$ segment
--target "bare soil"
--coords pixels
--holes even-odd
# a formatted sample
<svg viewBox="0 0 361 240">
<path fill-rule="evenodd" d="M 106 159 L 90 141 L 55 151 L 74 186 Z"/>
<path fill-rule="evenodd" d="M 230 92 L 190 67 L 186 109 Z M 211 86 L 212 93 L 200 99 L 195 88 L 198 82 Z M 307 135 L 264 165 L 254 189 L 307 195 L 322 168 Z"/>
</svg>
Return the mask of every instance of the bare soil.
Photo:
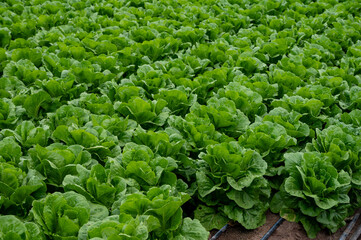
<svg viewBox="0 0 361 240">
<path fill-rule="evenodd" d="M 266 224 L 254 230 L 245 230 L 242 226 L 238 224 L 234 226 L 228 227 L 226 231 L 217 239 L 220 240 L 260 240 L 271 227 L 276 223 L 279 218 L 279 215 L 268 212 Z M 285 221 L 284 221 L 275 231 L 269 239 L 270 240 L 302 240 L 309 239 L 301 224 Z M 346 226 L 338 230 L 336 233 L 332 234 L 324 230 L 319 233 L 316 238 L 318 240 L 337 240 L 341 235 L 352 218 L 346 220 Z M 350 238 L 355 230 L 361 225 L 361 216 L 357 222 L 353 229 L 348 238 Z M 218 231 L 215 230 L 211 231 L 211 237 Z"/>
</svg>

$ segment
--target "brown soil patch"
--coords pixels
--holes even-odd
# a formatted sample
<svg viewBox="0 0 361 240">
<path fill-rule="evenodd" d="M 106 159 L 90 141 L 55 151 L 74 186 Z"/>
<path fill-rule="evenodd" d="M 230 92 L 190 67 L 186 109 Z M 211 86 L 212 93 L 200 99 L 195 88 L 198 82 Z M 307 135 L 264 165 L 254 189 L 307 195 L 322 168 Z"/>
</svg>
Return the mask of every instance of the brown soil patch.
<svg viewBox="0 0 361 240">
<path fill-rule="evenodd" d="M 267 220 L 265 224 L 257 229 L 253 230 L 246 230 L 239 224 L 235 226 L 229 227 L 227 229 L 217 240 L 260 240 L 264 235 L 273 225 L 279 219 L 279 215 L 268 212 L 267 215 Z M 300 240 L 309 239 L 301 224 L 285 221 L 276 229 L 276 230 L 268 240 Z M 350 219 L 346 221 L 347 225 L 340 229 L 335 233 L 331 234 L 324 230 L 319 233 L 316 238 L 318 240 L 337 240 L 341 235 L 350 221 L 351 221 L 351 217 Z M 361 216 L 357 222 L 348 238 L 350 238 L 355 230 L 361 225 Z M 211 237 L 218 231 L 211 231 Z"/>
</svg>

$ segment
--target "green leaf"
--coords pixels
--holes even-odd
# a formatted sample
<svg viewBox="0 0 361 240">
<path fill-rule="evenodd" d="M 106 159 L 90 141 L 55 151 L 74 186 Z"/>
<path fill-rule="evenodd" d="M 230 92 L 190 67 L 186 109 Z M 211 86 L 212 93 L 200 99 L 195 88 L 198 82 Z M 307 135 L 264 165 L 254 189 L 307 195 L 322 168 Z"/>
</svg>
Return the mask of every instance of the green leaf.
<svg viewBox="0 0 361 240">
<path fill-rule="evenodd" d="M 40 109 L 42 106 L 42 108 L 46 108 L 48 104 L 50 104 L 52 100 L 50 96 L 47 92 L 43 91 L 40 91 L 36 93 L 29 96 L 25 99 L 24 106 L 29 117 L 38 118 Z"/>
<path fill-rule="evenodd" d="M 203 172 L 198 172 L 196 173 L 197 179 L 198 191 L 201 197 L 204 197 L 216 190 L 218 189 L 222 189 L 218 186 L 221 184 L 216 184 Z"/>
<path fill-rule="evenodd" d="M 249 209 L 243 209 L 237 206 L 238 205 L 226 205 L 222 207 L 225 214 L 231 219 L 236 221 L 240 223 L 247 229 L 255 229 L 264 224 L 266 219 L 265 216 L 265 212 L 268 208 L 268 204 L 258 205 L 253 208 Z"/>
<path fill-rule="evenodd" d="M 94 207 L 81 195 L 74 192 L 61 193 L 57 192 L 56 193 L 50 194 L 45 198 L 33 202 L 33 208 L 32 212 L 34 216 L 35 222 L 41 226 L 47 236 L 58 238 L 67 238 L 72 239 L 77 236 L 80 228 L 89 221 L 92 212 L 94 214 Z M 105 214 L 95 214 L 102 218 L 105 217 Z M 107 210 L 102 205 L 101 209 Z"/>
<path fill-rule="evenodd" d="M 193 220 L 189 218 L 184 218 L 183 221 L 182 225 L 179 231 L 179 233 L 176 233 L 174 239 L 177 240 L 203 240 L 207 240 L 209 237 L 209 232 L 204 229 L 204 228 L 198 220 Z"/>
<path fill-rule="evenodd" d="M 154 186 L 157 182 L 157 178 L 155 174 L 151 168 L 146 162 L 140 161 L 138 162 L 131 162 L 127 165 L 125 173 L 127 176 L 132 177 L 141 182 L 140 183 L 140 184 L 145 183 L 151 186 Z"/>
<path fill-rule="evenodd" d="M 216 229 L 220 229 L 228 222 L 228 218 L 222 214 L 222 212 L 218 211 L 213 208 L 202 205 L 199 205 L 195 211 L 194 213 L 194 217 L 200 221 L 206 230 L 211 231 L 209 230 Z"/>
<path fill-rule="evenodd" d="M 42 232 L 39 226 L 32 222 L 24 222 L 15 216 L 13 215 L 3 215 L 1 216 L 0 217 L 0 236 L 4 237 L 4 240 L 16 240 L 24 240 L 37 239 L 41 240 L 45 239 L 45 237 Z"/>
<path fill-rule="evenodd" d="M 14 164 L 18 164 L 22 155 L 21 147 L 16 143 L 13 137 L 6 137 L 0 141 L 0 157 L 1 155 L 0 162 L 2 158 L 3 159 L 7 162 L 13 162 Z"/>
<path fill-rule="evenodd" d="M 0 39 L 1 39 L 0 43 L 0 47 L 4 48 L 8 46 L 10 42 L 11 38 L 11 32 L 8 28 L 4 27 L 6 28 L 0 28 Z"/>
</svg>

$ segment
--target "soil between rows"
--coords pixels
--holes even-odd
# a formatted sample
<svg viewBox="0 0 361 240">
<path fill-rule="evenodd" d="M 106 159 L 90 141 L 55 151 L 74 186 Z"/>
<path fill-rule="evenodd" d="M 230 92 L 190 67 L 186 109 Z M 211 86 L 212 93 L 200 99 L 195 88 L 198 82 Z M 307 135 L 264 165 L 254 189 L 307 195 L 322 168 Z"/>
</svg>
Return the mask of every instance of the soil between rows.
<svg viewBox="0 0 361 240">
<path fill-rule="evenodd" d="M 267 212 L 266 216 L 267 218 L 266 223 L 262 226 L 254 230 L 245 230 L 242 226 L 238 224 L 234 226 L 228 227 L 226 231 L 217 239 L 220 240 L 260 240 L 264 235 L 273 225 L 279 219 L 279 215 Z M 301 224 L 292 222 L 284 221 L 277 229 L 268 240 L 300 240 L 309 239 Z M 341 235 L 352 218 L 346 220 L 346 226 L 339 229 L 336 233 L 332 234 L 324 230 L 319 232 L 315 239 L 320 240 L 337 240 Z M 357 222 L 347 239 L 351 237 L 353 233 L 361 224 L 361 216 Z M 215 230 L 211 231 L 211 237 L 218 231 Z"/>
</svg>

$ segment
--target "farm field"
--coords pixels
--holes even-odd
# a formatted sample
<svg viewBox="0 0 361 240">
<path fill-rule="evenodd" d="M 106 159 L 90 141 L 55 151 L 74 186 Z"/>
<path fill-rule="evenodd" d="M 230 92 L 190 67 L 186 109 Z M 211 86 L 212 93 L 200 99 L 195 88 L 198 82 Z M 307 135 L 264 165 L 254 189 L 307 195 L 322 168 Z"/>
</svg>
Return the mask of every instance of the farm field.
<svg viewBox="0 0 361 240">
<path fill-rule="evenodd" d="M 270 212 L 266 212 L 266 223 L 257 229 L 249 230 L 246 229 L 239 224 L 235 224 L 235 225 L 227 228 L 226 231 L 221 234 L 218 240 L 244 239 L 253 240 L 260 240 L 267 232 L 277 221 L 279 219 L 279 215 Z M 285 221 L 270 235 L 269 240 L 299 240 L 308 239 L 307 234 L 301 224 L 295 222 Z M 339 228 L 335 233 L 330 234 L 326 229 L 322 230 L 317 234 L 315 239 L 320 240 L 339 240 L 339 239 L 345 230 L 346 226 Z M 356 232 L 357 228 L 358 227 L 354 227 L 350 233 L 348 239 Z M 356 220 L 356 226 L 359 226 L 361 223 L 361 219 Z M 350 218 L 346 219 L 346 223 L 349 224 L 352 218 L 351 216 Z M 211 236 L 215 235 L 217 230 L 211 231 Z"/>
<path fill-rule="evenodd" d="M 280 216 L 287 220 L 270 239 L 337 239 L 361 203 L 361 1 L 349 0 L 151 0 L 1 0 L 0 5 L 0 240 L 98 240 L 102 239 L 117 240 L 205 240 L 229 222 L 237 223 L 218 239 L 259 239 Z"/>
</svg>

